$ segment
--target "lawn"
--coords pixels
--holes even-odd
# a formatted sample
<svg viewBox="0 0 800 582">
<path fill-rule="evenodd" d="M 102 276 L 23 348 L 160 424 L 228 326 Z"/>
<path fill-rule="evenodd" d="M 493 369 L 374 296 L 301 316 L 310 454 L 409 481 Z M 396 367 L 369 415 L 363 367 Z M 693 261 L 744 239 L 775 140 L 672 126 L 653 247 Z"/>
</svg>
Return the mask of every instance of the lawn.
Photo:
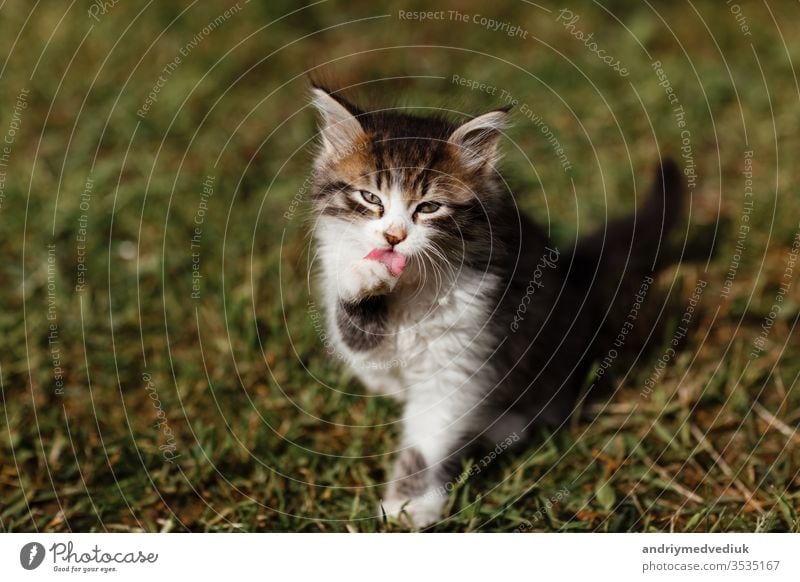
<svg viewBox="0 0 800 582">
<path fill-rule="evenodd" d="M 509 450 L 485 462 L 478 456 L 466 460 L 439 531 L 800 531 L 800 354 L 796 327 L 800 313 L 799 105 L 800 9 L 796 2 L 575 2 L 567 7 L 526 2 L 317 2 L 305 7 L 286 1 L 32 3 L 10 0 L 0 6 L 0 342 L 0 531 L 399 531 L 401 526 L 378 519 L 377 508 L 399 436 L 399 405 L 365 393 L 341 362 L 330 356 L 309 265 L 313 252 L 306 199 L 316 118 L 308 102 L 308 74 L 335 81 L 363 105 L 447 109 L 455 117 L 514 104 L 503 164 L 522 208 L 547 226 L 558 245 L 629 211 L 641 200 L 658 156 L 675 156 L 685 170 L 691 198 L 689 227 L 672 241 L 681 260 L 653 282 L 662 297 L 641 331 L 654 331 L 654 349 L 602 361 L 604 392 L 583 405 L 568 428 L 539 434 L 533 445 Z"/>
</svg>

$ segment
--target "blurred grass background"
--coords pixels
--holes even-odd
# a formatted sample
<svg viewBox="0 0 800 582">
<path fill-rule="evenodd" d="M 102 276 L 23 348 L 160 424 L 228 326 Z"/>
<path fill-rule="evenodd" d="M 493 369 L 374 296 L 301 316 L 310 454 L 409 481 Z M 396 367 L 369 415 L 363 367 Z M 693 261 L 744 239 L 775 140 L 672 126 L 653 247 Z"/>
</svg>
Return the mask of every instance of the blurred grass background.
<svg viewBox="0 0 800 582">
<path fill-rule="evenodd" d="M 303 196 L 316 120 L 307 103 L 308 73 L 350 85 L 362 104 L 449 108 L 455 117 L 504 104 L 503 90 L 540 116 L 566 151 L 573 168 L 565 173 L 546 138 L 518 104 L 505 147 L 505 167 L 521 206 L 549 227 L 559 245 L 633 208 L 659 155 L 681 156 L 682 134 L 652 63 L 659 60 L 684 110 L 696 175 L 689 237 L 709 236 L 715 251 L 686 261 L 662 275 L 674 306 L 662 315 L 667 345 L 699 278 L 708 283 L 683 350 L 668 364 L 650 399 L 639 394 L 659 354 L 614 369 L 614 395 L 588 407 L 570 428 L 541 438 L 533 447 L 509 452 L 454 490 L 441 531 L 797 531 L 800 499 L 798 298 L 796 267 L 761 354 L 749 355 L 779 293 L 798 231 L 798 79 L 800 11 L 796 2 L 726 4 L 722 2 L 631 3 L 613 0 L 544 7 L 528 2 L 318 2 L 305 7 L 289 2 L 37 3 L 9 0 L 0 6 L 0 134 L 7 148 L 0 197 L 0 381 L 0 528 L 4 531 L 396 531 L 374 516 L 398 436 L 397 406 L 364 394 L 345 369 L 326 353 L 308 276 L 310 245 Z M 743 217 L 746 151 L 753 151 L 753 206 L 742 251 L 735 250 Z M 630 71 L 623 78 L 570 33 L 582 30 Z M 398 10 L 457 10 L 469 18 L 422 22 L 402 19 Z M 521 27 L 526 38 L 508 36 L 473 21 L 475 14 Z M 454 84 L 453 74 L 498 88 L 494 95 Z M 558 20 L 561 7 L 580 17 L 569 30 Z M 740 253 L 729 294 L 723 293 L 727 272 Z M 213 194 L 202 194 L 210 175 Z"/>
</svg>

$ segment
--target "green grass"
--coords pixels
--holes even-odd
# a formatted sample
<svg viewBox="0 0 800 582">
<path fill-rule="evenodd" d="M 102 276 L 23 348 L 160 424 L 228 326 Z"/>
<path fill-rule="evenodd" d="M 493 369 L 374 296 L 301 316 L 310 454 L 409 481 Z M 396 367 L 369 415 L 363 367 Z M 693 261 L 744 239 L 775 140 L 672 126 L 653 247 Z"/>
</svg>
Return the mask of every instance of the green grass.
<svg viewBox="0 0 800 582">
<path fill-rule="evenodd" d="M 311 250 L 302 203 L 290 220 L 285 215 L 309 174 L 309 145 L 315 127 L 304 72 L 325 63 L 326 74 L 359 84 L 365 102 L 444 107 L 475 113 L 498 105 L 504 89 L 541 116 L 567 152 L 574 169 L 565 174 L 543 135 L 517 107 L 503 162 L 523 208 L 548 226 L 560 244 L 631 208 L 660 152 L 680 155 L 681 135 L 650 61 L 660 60 L 684 108 L 699 179 L 692 197 L 691 239 L 716 234 L 715 252 L 675 266 L 660 277 L 660 289 L 673 291 L 659 328 L 665 348 L 699 277 L 708 282 L 691 333 L 647 400 L 639 395 L 661 351 L 614 367 L 613 393 L 588 405 L 570 427 L 502 456 L 453 490 L 446 519 L 434 531 L 765 531 L 800 531 L 800 441 L 797 266 L 762 356 L 749 355 L 778 292 L 800 216 L 797 121 L 800 12 L 795 3 L 741 6 L 753 35 L 745 36 L 724 3 L 668 4 L 652 9 L 621 2 L 574 3 L 577 25 L 631 71 L 623 79 L 555 21 L 556 16 L 524 3 L 458 3 L 458 9 L 523 26 L 529 39 L 512 38 L 471 23 L 399 21 L 397 9 L 420 10 L 428 4 L 326 2 L 274 21 L 295 7 L 289 2 L 239 2 L 240 9 L 198 42 L 166 80 L 145 118 L 137 116 L 162 69 L 231 3 L 154 3 L 145 9 L 121 2 L 93 21 L 81 6 L 11 0 L 1 7 L 0 140 L 6 135 L 20 89 L 29 91 L 0 199 L 0 380 L 0 528 L 4 531 L 398 531 L 374 516 L 399 435 L 397 405 L 365 394 L 348 372 L 325 352 L 307 278 Z M 754 151 L 754 202 L 748 237 L 729 297 L 721 295 L 742 216 L 744 151 Z M 205 176 L 215 177 L 199 241 L 200 298 L 192 299 L 192 239 Z M 54 320 L 65 387 L 57 393 L 48 331 Z M 86 289 L 77 293 L 79 230 L 86 228 Z M 495 97 L 452 84 L 453 73 L 498 87 Z M 92 179 L 89 206 L 80 207 L 87 179 Z M 48 274 L 55 316 L 48 321 Z M 47 245 L 54 245 L 54 264 L 49 274 Z"/>
</svg>

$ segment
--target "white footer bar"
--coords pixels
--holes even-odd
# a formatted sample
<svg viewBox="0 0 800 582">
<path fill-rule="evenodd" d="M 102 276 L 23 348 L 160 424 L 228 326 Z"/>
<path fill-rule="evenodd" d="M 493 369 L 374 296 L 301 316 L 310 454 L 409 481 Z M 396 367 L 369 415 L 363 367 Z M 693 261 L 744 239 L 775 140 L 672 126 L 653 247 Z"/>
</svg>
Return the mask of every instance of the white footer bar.
<svg viewBox="0 0 800 582">
<path fill-rule="evenodd" d="M 260 579 L 385 582 L 436 579 L 493 582 L 501 580 L 631 580 L 739 580 L 800 581 L 800 535 L 790 534 L 218 534 L 0 534 L 0 580 L 109 580 L 120 581 L 163 580 L 170 575 L 201 575 L 201 579 L 257 574 Z"/>
</svg>

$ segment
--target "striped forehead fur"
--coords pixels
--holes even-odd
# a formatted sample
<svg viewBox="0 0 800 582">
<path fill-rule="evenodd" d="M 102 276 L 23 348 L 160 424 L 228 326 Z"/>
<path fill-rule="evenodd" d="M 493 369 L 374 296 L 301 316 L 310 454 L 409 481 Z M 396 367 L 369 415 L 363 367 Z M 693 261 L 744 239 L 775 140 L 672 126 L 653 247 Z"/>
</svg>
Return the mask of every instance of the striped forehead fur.
<svg viewBox="0 0 800 582">
<path fill-rule="evenodd" d="M 377 189 L 399 187 L 413 200 L 424 197 L 432 184 L 436 185 L 438 195 L 462 204 L 479 196 L 484 197 L 499 189 L 491 167 L 494 159 L 487 159 L 486 168 L 466 163 L 465 146 L 451 142 L 461 127 L 440 117 L 420 117 L 391 110 L 364 111 L 335 95 L 329 95 L 338 105 L 347 110 L 358 123 L 361 131 L 355 135 L 348 129 L 349 144 L 341 146 L 339 128 L 322 127 L 323 142 L 336 140 L 340 147 L 320 149 L 316 162 L 317 172 L 314 191 L 314 198 L 325 205 L 330 203 L 329 197 L 340 190 L 332 185 L 353 185 L 357 182 L 370 184 Z M 481 136 L 471 136 L 472 144 L 478 143 Z M 318 108 L 326 107 L 314 101 Z M 335 135 L 326 138 L 327 133 Z"/>
</svg>

